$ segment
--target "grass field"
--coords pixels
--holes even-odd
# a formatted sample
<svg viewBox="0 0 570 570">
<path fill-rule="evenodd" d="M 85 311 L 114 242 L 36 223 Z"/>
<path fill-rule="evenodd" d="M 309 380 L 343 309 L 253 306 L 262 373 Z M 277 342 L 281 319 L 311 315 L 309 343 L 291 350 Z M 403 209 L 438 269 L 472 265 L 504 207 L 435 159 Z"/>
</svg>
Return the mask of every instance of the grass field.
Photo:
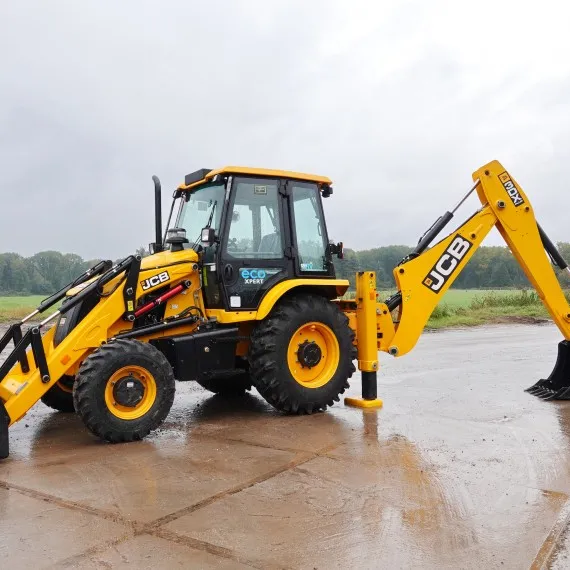
<svg viewBox="0 0 570 570">
<path fill-rule="evenodd" d="M 444 328 L 452 326 L 471 326 L 495 322 L 540 322 L 550 318 L 546 309 L 535 291 L 519 290 L 498 290 L 494 291 L 460 290 L 450 290 L 445 296 L 433 313 L 428 323 L 428 328 Z"/>
<path fill-rule="evenodd" d="M 540 299 L 534 291 L 515 290 L 511 289 L 491 290 L 471 290 L 451 289 L 445 295 L 433 313 L 427 325 L 431 329 L 437 329 L 458 326 L 472 326 L 496 322 L 540 322 L 550 318 Z M 382 300 L 386 299 L 394 291 L 380 291 L 378 297 Z M 348 292 L 346 298 L 354 298 L 354 292 Z"/>
<path fill-rule="evenodd" d="M 485 290 L 471 289 L 467 290 L 455 289 L 450 289 L 445 295 L 442 300 L 442 302 L 451 308 L 464 307 L 468 307 L 474 299 L 479 298 L 486 297 L 490 295 L 494 295 L 498 297 L 504 297 L 513 293 L 513 290 Z"/>
<path fill-rule="evenodd" d="M 35 296 L 5 297 L 0 296 L 0 322 L 5 322 L 19 319 L 31 313 L 41 302 L 46 297 L 37 295 Z M 47 310 L 44 316 L 50 315 L 49 314 L 54 311 Z"/>
</svg>

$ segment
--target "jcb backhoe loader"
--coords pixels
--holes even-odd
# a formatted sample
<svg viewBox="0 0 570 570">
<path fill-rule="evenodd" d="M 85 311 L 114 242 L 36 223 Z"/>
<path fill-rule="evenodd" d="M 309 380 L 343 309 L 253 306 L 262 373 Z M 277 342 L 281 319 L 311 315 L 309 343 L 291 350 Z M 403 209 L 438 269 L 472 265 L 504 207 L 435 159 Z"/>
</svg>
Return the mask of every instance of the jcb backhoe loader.
<svg viewBox="0 0 570 570">
<path fill-rule="evenodd" d="M 0 367 L 0 457 L 8 456 L 8 426 L 22 418 L 39 399 L 61 411 L 75 410 L 92 433 L 109 442 L 138 441 L 162 423 L 172 406 L 176 381 L 194 380 L 214 393 L 240 393 L 254 386 L 267 401 L 283 412 L 302 414 L 322 410 L 338 401 L 355 369 L 354 359 L 362 373 L 362 399 L 346 399 L 347 404 L 365 407 L 381 406 L 375 390 L 379 350 L 399 357 L 412 350 L 432 312 L 493 226 L 497 227 L 565 338 L 559 345 L 559 359 L 550 377 L 537 383 L 529 391 L 547 399 L 570 398 L 570 309 L 550 262 L 568 271 L 566 263 L 538 224 L 527 196 L 501 164 L 495 160 L 473 173 L 474 186 L 455 208 L 441 216 L 393 271 L 398 293 L 381 303 L 377 298 L 375 273 L 367 270 L 356 275 L 356 299 L 342 300 L 350 282 L 335 278 L 332 255 L 342 256 L 342 246 L 328 241 L 321 201 L 333 193 L 329 178 L 292 172 L 234 167 L 193 172 L 175 191 L 165 234 L 161 235 L 160 184 L 155 176 L 156 240 L 148 257 L 130 256 L 116 264 L 102 262 L 47 299 L 31 315 L 10 327 L 0 342 L 0 352 L 13 340 L 14 348 Z M 471 193 L 477 192 L 481 208 L 449 236 L 429 247 Z M 23 332 L 24 324 L 61 301 L 60 309 Z M 176 206 L 176 222 L 169 227 Z"/>
</svg>

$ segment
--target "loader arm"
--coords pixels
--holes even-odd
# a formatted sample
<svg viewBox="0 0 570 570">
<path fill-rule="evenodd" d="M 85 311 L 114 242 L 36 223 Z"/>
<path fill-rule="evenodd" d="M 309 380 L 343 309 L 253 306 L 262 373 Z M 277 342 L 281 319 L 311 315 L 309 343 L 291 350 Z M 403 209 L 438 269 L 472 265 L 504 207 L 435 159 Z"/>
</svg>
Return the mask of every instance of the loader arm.
<svg viewBox="0 0 570 570">
<path fill-rule="evenodd" d="M 378 368 L 377 351 L 383 351 L 395 356 L 401 356 L 413 349 L 434 309 L 460 274 L 492 228 L 496 227 L 514 255 L 565 339 L 560 343 L 558 362 L 548 380 L 543 380 L 532 388 L 540 396 L 549 398 L 570 396 L 570 308 L 554 271 L 550 257 L 560 268 L 568 270 L 567 265 L 538 224 L 530 201 L 518 184 L 498 161 L 494 161 L 473 172 L 474 185 L 471 191 L 476 191 L 482 205 L 478 211 L 453 232 L 428 250 L 426 245 L 451 219 L 454 214 L 447 212 L 428 231 L 417 248 L 393 270 L 398 293 L 383 303 L 377 303 L 375 272 L 362 272 L 356 275 L 356 303 L 341 302 L 341 308 L 347 312 L 357 335 L 358 359 L 359 368 L 363 373 L 363 399 L 371 402 L 376 399 L 376 372 Z M 397 308 L 400 312 L 397 320 L 391 315 Z M 348 403 L 360 405 L 354 400 Z"/>
<path fill-rule="evenodd" d="M 141 259 L 137 256 L 130 256 L 111 267 L 105 263 L 98 265 L 68 286 L 45 301 L 30 317 L 35 315 L 64 297 L 67 292 L 73 294 L 61 308 L 40 323 L 32 325 L 23 335 L 21 326 L 25 320 L 10 327 L 0 342 L 0 350 L 12 340 L 15 348 L 0 365 L 0 458 L 6 456 L 7 438 L 4 428 L 20 420 L 37 401 L 65 375 L 76 369 L 86 356 L 116 336 L 127 336 L 131 334 L 135 317 L 145 313 L 162 300 L 177 297 L 182 299 L 180 307 L 186 307 L 182 303 L 192 303 L 198 286 L 197 282 L 192 286 L 187 277 L 191 274 L 196 254 L 188 251 L 171 254 L 174 265 L 168 266 L 172 287 L 157 299 L 137 309 L 135 301 L 143 296 L 143 277 L 160 274 L 162 268 L 152 265 L 141 269 Z M 65 316 L 74 306 L 91 295 L 101 299 L 67 336 L 56 345 L 54 341 L 57 325 L 43 333 L 49 322 L 61 315 Z M 162 337 L 166 331 L 188 332 L 195 328 L 196 317 L 169 318 L 158 325 L 137 327 L 135 336 L 143 340 Z M 93 281 L 92 275 L 99 276 Z"/>
</svg>

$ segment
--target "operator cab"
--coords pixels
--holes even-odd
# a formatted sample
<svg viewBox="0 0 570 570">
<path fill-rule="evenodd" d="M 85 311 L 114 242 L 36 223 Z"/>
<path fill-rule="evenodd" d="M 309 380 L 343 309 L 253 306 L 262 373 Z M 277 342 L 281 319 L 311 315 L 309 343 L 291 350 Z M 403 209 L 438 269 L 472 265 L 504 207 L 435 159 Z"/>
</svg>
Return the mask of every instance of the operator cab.
<svg viewBox="0 0 570 570">
<path fill-rule="evenodd" d="M 185 230 L 188 243 L 184 245 L 200 252 L 202 257 L 202 278 L 206 307 L 235 311 L 256 309 L 267 291 L 281 281 L 297 278 L 335 278 L 332 253 L 340 254 L 341 247 L 329 245 L 321 199 L 332 194 L 331 182 L 328 178 L 282 171 L 228 167 L 216 171 L 200 170 L 186 176 L 185 183 L 179 187 L 175 196 L 182 198 L 175 226 Z"/>
</svg>

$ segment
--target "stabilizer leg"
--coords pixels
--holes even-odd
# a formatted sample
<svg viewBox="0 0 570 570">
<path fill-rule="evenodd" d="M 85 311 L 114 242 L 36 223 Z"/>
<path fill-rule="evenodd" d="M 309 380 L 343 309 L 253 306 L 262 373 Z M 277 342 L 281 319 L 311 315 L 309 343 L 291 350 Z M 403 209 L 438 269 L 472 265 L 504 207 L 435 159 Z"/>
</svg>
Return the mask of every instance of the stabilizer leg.
<svg viewBox="0 0 570 570">
<path fill-rule="evenodd" d="M 570 341 L 564 340 L 559 343 L 558 348 L 558 357 L 554 368 L 548 379 L 543 379 L 524 391 L 546 400 L 570 400 Z"/>
<path fill-rule="evenodd" d="M 358 367 L 361 372 L 362 384 L 362 398 L 345 398 L 345 405 L 363 408 L 379 408 L 384 404 L 377 397 L 378 344 L 378 340 L 376 276 L 375 272 L 368 271 L 356 273 L 356 298 L 357 302 L 356 313 L 357 344 L 358 354 Z"/>
</svg>

